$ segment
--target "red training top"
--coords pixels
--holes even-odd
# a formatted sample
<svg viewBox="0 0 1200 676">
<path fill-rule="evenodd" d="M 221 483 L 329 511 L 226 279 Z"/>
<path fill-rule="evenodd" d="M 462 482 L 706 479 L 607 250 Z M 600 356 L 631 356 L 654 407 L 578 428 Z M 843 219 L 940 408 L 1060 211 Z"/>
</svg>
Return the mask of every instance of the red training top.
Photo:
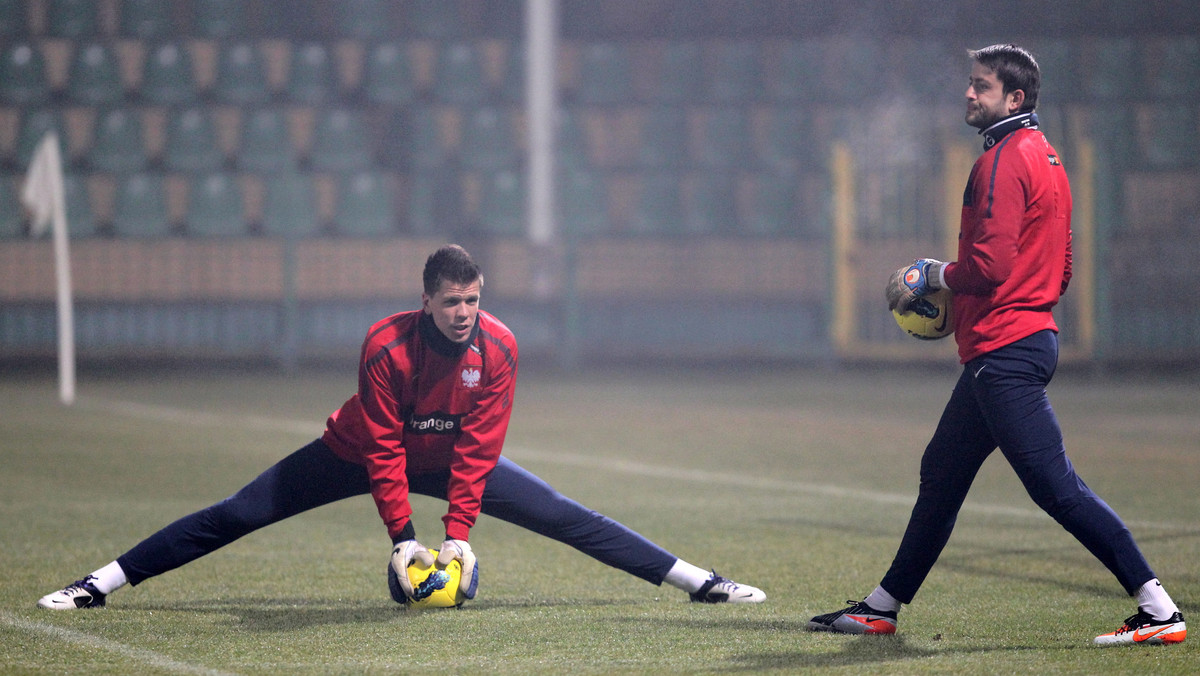
<svg viewBox="0 0 1200 676">
<path fill-rule="evenodd" d="M 1073 272 L 1070 223 L 1072 204 L 1067 175 L 1054 148 L 1037 128 L 1037 115 L 1026 113 L 1008 117 L 983 131 L 986 151 L 975 162 L 964 194 L 957 261 L 944 268 L 944 281 L 954 294 L 954 328 L 960 359 L 963 364 L 981 355 L 1046 329 L 1058 331 L 1051 310 L 1067 287 Z"/>
<path fill-rule="evenodd" d="M 359 391 L 329 417 L 323 439 L 338 457 L 365 466 L 370 476 L 372 496 L 391 537 L 396 538 L 408 525 L 411 513 L 406 472 L 419 473 L 450 470 L 447 488 L 448 510 L 443 519 L 447 538 L 466 540 L 478 516 L 486 478 L 498 462 L 510 418 L 517 373 L 518 351 L 514 336 L 502 322 L 481 310 L 472 334 L 465 343 L 455 343 L 444 336 L 424 311 L 409 311 L 390 316 L 372 326 L 364 342 L 360 364 Z"/>
</svg>

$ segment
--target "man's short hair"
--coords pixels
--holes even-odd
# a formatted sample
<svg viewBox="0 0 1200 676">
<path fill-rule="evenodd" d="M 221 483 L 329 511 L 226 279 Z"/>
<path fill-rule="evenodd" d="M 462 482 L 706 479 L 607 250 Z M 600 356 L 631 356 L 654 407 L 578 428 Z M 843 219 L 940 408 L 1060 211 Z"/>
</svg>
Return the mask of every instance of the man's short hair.
<svg viewBox="0 0 1200 676">
<path fill-rule="evenodd" d="M 980 49 L 968 51 L 969 55 L 973 60 L 995 72 L 1003 87 L 1003 92 L 1008 93 L 1019 89 L 1024 92 L 1024 101 L 1020 112 L 1030 112 L 1036 107 L 1040 88 L 1040 69 L 1032 54 L 1025 49 L 1013 44 L 997 44 Z"/>
<path fill-rule="evenodd" d="M 424 294 L 432 296 L 439 290 L 443 282 L 447 281 L 462 285 L 468 285 L 478 280 L 482 287 L 483 279 L 481 269 L 463 247 L 453 244 L 448 244 L 438 249 L 427 258 L 423 274 Z"/>
</svg>

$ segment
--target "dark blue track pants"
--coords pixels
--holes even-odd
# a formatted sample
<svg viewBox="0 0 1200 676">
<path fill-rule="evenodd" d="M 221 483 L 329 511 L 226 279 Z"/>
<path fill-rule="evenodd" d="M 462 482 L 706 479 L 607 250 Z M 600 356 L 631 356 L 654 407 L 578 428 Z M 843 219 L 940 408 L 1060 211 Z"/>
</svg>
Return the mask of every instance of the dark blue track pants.
<svg viewBox="0 0 1200 676">
<path fill-rule="evenodd" d="M 132 585 L 179 567 L 251 532 L 307 510 L 346 498 L 369 493 L 369 480 L 365 467 L 340 459 L 319 439 L 281 460 L 229 498 L 177 520 L 139 543 L 117 559 Z M 598 560 L 658 585 L 674 564 L 676 557 L 632 530 L 563 496 L 540 479 L 503 456 L 488 478 L 482 500 L 482 513 L 517 525 L 573 547 Z M 409 476 L 410 492 L 445 499 L 448 471 Z"/>
<path fill-rule="evenodd" d="M 919 494 L 898 552 L 880 585 L 899 601 L 910 604 L 947 542 L 963 502 L 982 463 L 998 446 L 1034 501 L 1079 541 L 1114 574 L 1130 595 L 1155 576 L 1128 530 L 1117 514 L 1079 478 L 1066 454 L 1061 431 L 1045 391 L 1057 366 L 1058 346 L 1056 333 L 1046 330 L 986 354 L 966 364 L 921 461 Z"/>
</svg>

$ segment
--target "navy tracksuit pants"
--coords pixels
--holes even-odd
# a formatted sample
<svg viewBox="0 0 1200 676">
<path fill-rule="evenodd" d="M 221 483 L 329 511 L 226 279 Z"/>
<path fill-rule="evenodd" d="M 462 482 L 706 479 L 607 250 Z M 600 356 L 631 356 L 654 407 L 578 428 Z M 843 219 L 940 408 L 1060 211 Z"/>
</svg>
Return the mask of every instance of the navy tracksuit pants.
<svg viewBox="0 0 1200 676">
<path fill-rule="evenodd" d="M 1115 512 L 1079 478 L 1065 452 L 1061 431 L 1045 391 L 1057 365 L 1058 348 L 1057 335 L 1048 329 L 967 362 L 921 461 L 919 494 L 897 554 L 880 585 L 899 601 L 910 603 L 945 546 L 971 484 L 985 459 L 998 447 L 1020 479 L 1032 499 L 1101 561 L 1131 595 L 1154 575 L 1128 529 Z"/>
<path fill-rule="evenodd" d="M 340 459 L 319 439 L 281 460 L 229 498 L 179 519 L 142 541 L 117 559 L 132 585 L 197 559 L 253 531 L 315 507 L 353 496 L 369 494 L 369 479 L 365 467 Z M 659 585 L 677 558 L 630 529 L 561 495 L 545 482 L 502 456 L 487 480 L 481 503 L 481 512 L 572 546 L 599 561 Z M 410 492 L 445 499 L 449 471 L 409 476 Z"/>
</svg>

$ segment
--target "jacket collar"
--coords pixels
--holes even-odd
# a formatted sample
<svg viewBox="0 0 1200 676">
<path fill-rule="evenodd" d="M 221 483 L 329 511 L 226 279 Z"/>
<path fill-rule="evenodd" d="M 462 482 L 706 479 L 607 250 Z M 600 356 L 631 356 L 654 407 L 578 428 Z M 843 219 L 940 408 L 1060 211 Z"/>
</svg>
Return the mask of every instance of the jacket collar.
<svg viewBox="0 0 1200 676">
<path fill-rule="evenodd" d="M 1010 133 L 1018 129 L 1025 128 L 1038 129 L 1038 119 L 1036 113 L 1031 111 L 1026 113 L 1019 113 L 1005 118 L 978 132 L 984 137 L 984 150 L 988 150 Z"/>
<path fill-rule="evenodd" d="M 474 344 L 478 335 L 480 325 L 478 316 L 468 339 L 460 344 L 449 339 L 438 329 L 431 316 L 426 312 L 422 311 L 418 326 L 422 340 L 435 352 L 443 357 L 454 358 L 462 356 L 470 346 Z"/>
</svg>

